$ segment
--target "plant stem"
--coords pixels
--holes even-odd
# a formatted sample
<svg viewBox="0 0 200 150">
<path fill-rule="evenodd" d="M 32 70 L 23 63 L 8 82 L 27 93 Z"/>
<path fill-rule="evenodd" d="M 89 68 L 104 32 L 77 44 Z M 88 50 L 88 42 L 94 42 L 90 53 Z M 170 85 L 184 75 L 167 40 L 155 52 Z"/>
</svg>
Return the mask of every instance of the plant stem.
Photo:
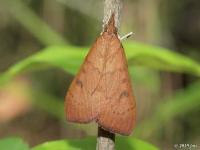
<svg viewBox="0 0 200 150">
<path fill-rule="evenodd" d="M 104 3 L 104 10 L 103 27 L 103 32 L 104 30 L 105 25 L 107 25 L 109 20 L 110 20 L 111 15 L 114 14 L 115 23 L 115 27 L 118 29 L 119 29 L 120 21 L 120 13 L 122 5 L 121 0 L 105 0 Z M 105 130 L 103 128 L 99 127 L 98 128 L 98 134 L 96 150 L 114 150 L 115 148 L 115 134 Z"/>
<path fill-rule="evenodd" d="M 113 133 L 109 133 L 111 132 L 107 131 L 100 127 L 98 127 L 98 134 L 97 143 L 96 150 L 114 150 L 115 148 L 115 134 Z"/>
<path fill-rule="evenodd" d="M 113 13 L 115 14 L 115 26 L 118 30 L 119 29 L 120 23 L 120 17 L 122 5 L 121 0 L 105 0 L 104 3 L 104 11 L 103 26 L 103 30 L 105 26 L 108 22 L 110 18 Z"/>
</svg>

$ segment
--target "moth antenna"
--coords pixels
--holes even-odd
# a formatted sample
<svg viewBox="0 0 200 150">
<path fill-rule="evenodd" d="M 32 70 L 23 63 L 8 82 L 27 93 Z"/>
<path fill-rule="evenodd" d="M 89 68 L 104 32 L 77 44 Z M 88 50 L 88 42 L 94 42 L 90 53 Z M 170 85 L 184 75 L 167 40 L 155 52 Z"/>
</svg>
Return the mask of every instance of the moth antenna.
<svg viewBox="0 0 200 150">
<path fill-rule="evenodd" d="M 119 37 L 120 41 L 124 40 L 128 38 L 134 34 L 135 33 L 131 32 L 121 37 Z"/>
</svg>

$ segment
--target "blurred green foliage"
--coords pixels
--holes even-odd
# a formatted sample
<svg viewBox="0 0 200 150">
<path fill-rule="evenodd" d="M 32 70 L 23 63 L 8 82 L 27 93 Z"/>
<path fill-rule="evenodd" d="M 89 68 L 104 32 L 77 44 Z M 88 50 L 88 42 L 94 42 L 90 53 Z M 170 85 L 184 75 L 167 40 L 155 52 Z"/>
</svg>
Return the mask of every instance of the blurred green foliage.
<svg viewBox="0 0 200 150">
<path fill-rule="evenodd" d="M 71 140 L 64 140 L 49 142 L 47 142 L 38 146 L 35 147 L 31 150 L 58 150 L 58 146 L 59 148 L 59 150 L 64 150 L 68 149 L 73 150 L 93 150 L 96 146 L 96 137 L 91 137 L 91 138 Z M 116 140 L 116 150 L 128 149 L 133 150 L 157 150 L 159 149 L 150 144 L 140 140 L 133 138 L 117 137 Z"/>
<path fill-rule="evenodd" d="M 134 80 L 141 81 L 138 83 L 148 83 L 150 88 L 153 88 L 151 81 L 154 83 L 159 81 L 157 79 L 158 73 L 152 73 L 151 71 L 153 70 L 169 72 L 186 73 L 197 77 L 193 84 L 182 90 L 175 91 L 173 96 L 166 98 L 164 96 L 164 103 L 160 103 L 156 104 L 155 111 L 151 114 L 149 118 L 145 120 L 135 128 L 135 137 L 147 137 L 153 134 L 169 121 L 178 116 L 199 108 L 200 104 L 200 93 L 196 90 L 200 89 L 200 84 L 199 80 L 200 74 L 200 64 L 191 58 L 171 50 L 160 47 L 137 42 L 125 42 L 123 43 L 129 65 L 129 71 Z M 40 70 L 44 70 L 55 67 L 65 71 L 67 73 L 74 75 L 78 70 L 86 55 L 89 48 L 85 47 L 71 46 L 66 40 L 53 30 L 32 11 L 23 1 L 17 0 L 14 2 L 4 0 L 0 2 L 6 7 L 8 12 L 24 27 L 33 34 L 33 35 L 41 44 L 46 46 L 46 48 L 42 49 L 38 52 L 12 65 L 4 72 L 0 74 L 0 83 L 6 83 L 16 76 L 26 72 L 31 72 Z M 33 101 L 34 105 L 44 110 L 62 120 L 64 119 L 64 110 L 63 102 L 58 98 L 56 96 L 33 88 L 29 90 L 33 96 Z M 31 150 L 52 150 L 60 148 L 60 150 L 75 147 L 72 149 L 80 149 L 80 147 L 88 149 L 94 149 L 96 143 L 95 138 L 86 138 L 88 139 L 58 141 L 48 142 L 35 147 Z M 126 149 L 141 150 L 151 150 L 158 149 L 149 144 L 131 137 L 127 138 L 117 137 L 117 149 L 124 149 L 127 145 Z M 0 148 L 16 150 L 28 150 L 27 144 L 23 142 L 23 140 L 16 138 L 0 139 Z M 144 67 L 146 69 L 134 69 L 139 67 L 138 66 Z M 153 80 L 149 80 L 150 77 Z"/>
<path fill-rule="evenodd" d="M 29 150 L 28 144 L 27 144 L 20 138 L 15 137 L 12 137 L 8 138 L 0 139 L 0 146 L 1 150 Z"/>
<path fill-rule="evenodd" d="M 52 29 L 42 20 L 25 4 L 20 0 L 12 1 L 2 0 L 1 4 L 5 7 L 10 14 L 21 24 L 35 36 L 39 41 L 45 45 L 50 45 L 65 44 L 67 43 L 64 38 L 63 38 L 56 32 Z M 46 36 L 47 35 L 49 36 Z"/>
<path fill-rule="evenodd" d="M 87 49 L 84 48 L 66 45 L 67 46 L 52 46 L 45 49 L 23 60 L 12 66 L 3 74 L 2 74 L 0 79 L 5 81 L 23 72 L 28 71 L 34 71 L 40 69 L 46 69 L 53 66 L 61 69 L 69 73 L 74 74 L 76 73 L 86 54 L 86 51 L 80 49 Z M 200 66 L 198 63 L 187 57 L 174 52 L 157 47 L 145 45 L 140 43 L 133 42 L 131 43 L 125 43 L 125 48 L 128 60 L 130 65 L 129 68 L 134 68 L 135 65 L 139 65 L 160 70 L 182 72 L 193 74 L 199 76 L 200 74 Z M 144 123 L 135 130 L 135 135 L 150 135 L 154 130 L 158 129 L 160 125 L 164 124 L 165 122 L 182 113 L 198 107 L 200 106 L 200 95 L 195 89 L 200 89 L 200 83 L 198 82 L 183 91 L 179 92 L 164 103 L 157 106 L 157 110 L 152 114 L 151 119 Z M 55 97 L 35 89 L 32 93 L 35 100 L 35 105 L 55 116 L 62 119 L 64 118 L 63 103 L 58 100 Z M 34 149 L 35 150 L 41 150 L 54 149 L 54 146 L 64 146 L 63 149 L 69 146 L 66 141 L 58 141 L 60 142 L 47 143 Z M 146 145 L 141 143 L 137 145 L 137 142 L 132 141 L 127 143 L 135 145 L 136 146 L 142 144 L 144 150 L 150 148 L 145 148 Z M 79 146 L 85 145 L 84 140 L 80 140 Z M 140 131 L 147 127 L 152 130 L 144 131 Z M 86 141 L 92 142 L 88 138 Z M 95 144 L 93 141 L 93 148 Z"/>
<path fill-rule="evenodd" d="M 56 141 L 46 142 L 30 149 L 33 150 L 94 150 L 96 143 L 96 137 L 89 137 L 91 138 L 78 139 L 64 140 L 60 140 Z M 133 138 L 117 137 L 116 142 L 116 150 L 128 149 L 135 150 L 157 150 L 159 149 L 150 144 L 141 140 L 140 140 Z M 28 146 L 21 138 L 15 138 L 17 137 L 13 138 L 10 138 L 0 139 L 0 146 L 2 150 L 30 150 Z"/>
<path fill-rule="evenodd" d="M 158 134 L 158 130 L 169 121 L 174 119 L 175 117 L 179 115 L 183 115 L 191 111 L 198 110 L 200 106 L 200 93 L 195 90 L 200 89 L 200 83 L 199 81 L 197 82 L 192 84 L 188 87 L 185 89 L 184 89 L 177 91 L 176 92 L 173 96 L 166 98 L 165 99 L 163 103 L 157 104 L 156 110 L 150 116 L 147 120 L 141 123 L 135 131 L 135 135 L 137 136 L 141 136 L 142 135 L 148 137 L 154 133 L 154 134 Z M 151 129 L 149 130 L 143 130 L 147 128 Z"/>
<path fill-rule="evenodd" d="M 175 52 L 158 47 L 135 42 L 124 43 L 124 46 L 129 63 L 129 68 L 135 65 L 140 65 L 151 68 L 168 71 L 181 72 L 189 73 L 195 75 L 200 76 L 200 64 L 189 58 Z M 49 65 L 58 67 L 64 70 L 69 73 L 75 74 L 77 71 L 86 54 L 86 48 L 67 45 L 65 46 L 54 46 L 48 47 L 41 51 L 21 61 L 10 67 L 8 71 L 1 75 L 0 81 L 15 76 L 20 73 L 27 70 L 33 69 L 43 69 L 49 67 Z"/>
</svg>

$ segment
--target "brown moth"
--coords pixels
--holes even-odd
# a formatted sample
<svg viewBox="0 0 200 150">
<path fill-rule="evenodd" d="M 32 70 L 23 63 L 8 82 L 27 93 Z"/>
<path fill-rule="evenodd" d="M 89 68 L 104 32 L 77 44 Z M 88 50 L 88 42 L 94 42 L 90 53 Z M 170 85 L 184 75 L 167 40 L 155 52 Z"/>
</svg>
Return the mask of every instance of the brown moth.
<svg viewBox="0 0 200 150">
<path fill-rule="evenodd" d="M 65 100 L 65 109 L 67 120 L 71 122 L 83 123 L 87 123 L 92 121 L 96 121 L 101 127 L 109 131 L 114 133 L 118 133 L 124 135 L 129 135 L 131 132 L 135 123 L 136 115 L 136 105 L 134 97 L 132 91 L 131 82 L 129 76 L 127 62 L 124 50 L 120 41 L 117 34 L 117 30 L 115 26 L 114 15 L 112 15 L 107 25 L 105 26 L 104 31 L 97 39 L 90 50 L 83 63 L 78 73 L 72 82 L 67 93 Z"/>
</svg>

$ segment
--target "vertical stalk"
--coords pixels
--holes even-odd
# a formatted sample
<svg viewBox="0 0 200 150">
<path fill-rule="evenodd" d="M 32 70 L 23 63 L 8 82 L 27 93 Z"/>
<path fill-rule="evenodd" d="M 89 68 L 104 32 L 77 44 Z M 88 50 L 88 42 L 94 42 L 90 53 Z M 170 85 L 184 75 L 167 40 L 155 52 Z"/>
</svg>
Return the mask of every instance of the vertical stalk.
<svg viewBox="0 0 200 150">
<path fill-rule="evenodd" d="M 98 134 L 97 143 L 96 150 L 114 150 L 115 148 L 115 134 L 113 133 L 109 133 L 111 132 L 107 131 L 100 127 L 98 127 Z"/>
<path fill-rule="evenodd" d="M 120 26 L 120 19 L 122 4 L 121 0 L 104 0 L 104 11 L 103 26 L 103 30 L 106 24 L 107 24 L 110 18 L 113 13 L 115 14 L 115 26 L 118 30 Z"/>
<path fill-rule="evenodd" d="M 103 31 L 106 24 L 107 25 L 108 22 L 112 14 L 114 13 L 115 18 L 115 26 L 118 30 L 119 29 L 120 23 L 120 13 L 122 5 L 121 0 L 104 0 L 104 10 L 103 27 Z M 97 143 L 96 150 L 115 150 L 115 134 L 105 130 L 99 126 L 98 128 L 98 132 Z"/>
</svg>

